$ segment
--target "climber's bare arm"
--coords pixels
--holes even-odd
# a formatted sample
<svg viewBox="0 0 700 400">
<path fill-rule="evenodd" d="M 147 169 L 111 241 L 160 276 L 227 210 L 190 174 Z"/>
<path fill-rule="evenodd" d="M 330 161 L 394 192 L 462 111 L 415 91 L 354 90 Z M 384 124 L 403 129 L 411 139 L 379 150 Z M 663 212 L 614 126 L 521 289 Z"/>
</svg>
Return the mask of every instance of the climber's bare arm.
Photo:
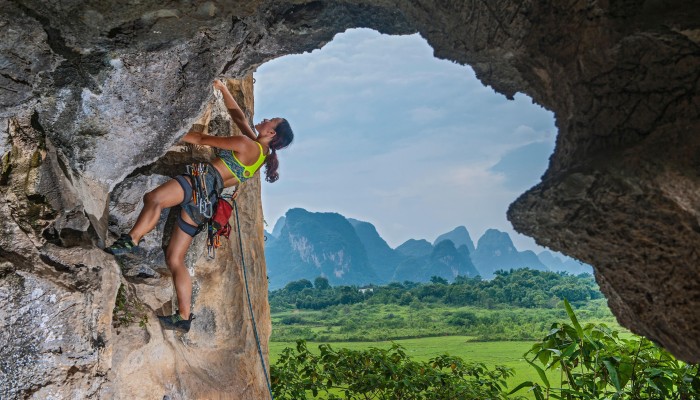
<svg viewBox="0 0 700 400">
<path fill-rule="evenodd" d="M 191 130 L 187 134 L 183 136 L 182 140 L 187 143 L 198 145 L 203 145 L 222 149 L 235 151 L 237 153 L 242 153 L 250 151 L 259 152 L 256 142 L 244 136 L 222 137 L 209 135 Z"/>
<path fill-rule="evenodd" d="M 213 84 L 215 88 L 221 91 L 226 106 L 233 121 L 243 134 L 253 140 L 257 140 L 257 135 L 253 129 L 249 125 L 245 114 L 241 109 L 229 91 L 225 83 L 217 79 Z"/>
</svg>

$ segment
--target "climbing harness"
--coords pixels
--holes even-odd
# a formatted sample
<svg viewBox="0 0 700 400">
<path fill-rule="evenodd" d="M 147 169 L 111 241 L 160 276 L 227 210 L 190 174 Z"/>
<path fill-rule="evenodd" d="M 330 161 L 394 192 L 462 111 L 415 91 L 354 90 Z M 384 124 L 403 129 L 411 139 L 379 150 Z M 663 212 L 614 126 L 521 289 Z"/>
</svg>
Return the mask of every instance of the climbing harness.
<svg viewBox="0 0 700 400">
<path fill-rule="evenodd" d="M 219 175 L 216 170 L 210 170 L 210 164 L 206 163 L 196 163 L 186 166 L 187 174 L 191 178 L 192 194 L 192 200 L 195 210 L 205 218 L 199 225 L 198 231 L 206 226 L 207 232 L 207 241 L 208 257 L 211 259 L 215 258 L 215 250 L 222 245 L 221 236 L 229 237 L 231 229 L 228 219 L 230 218 L 232 206 L 220 193 L 221 189 L 217 187 L 217 183 L 212 184 L 211 176 L 207 176 L 207 174 Z"/>
<path fill-rule="evenodd" d="M 253 329 L 263 370 L 268 388 L 271 400 L 274 400 L 270 381 L 264 359 L 256 324 L 250 296 L 243 250 L 240 223 L 236 201 L 233 199 L 233 208 L 235 212 L 241 258 L 243 275 L 247 297 L 250 315 L 251 317 Z"/>
</svg>

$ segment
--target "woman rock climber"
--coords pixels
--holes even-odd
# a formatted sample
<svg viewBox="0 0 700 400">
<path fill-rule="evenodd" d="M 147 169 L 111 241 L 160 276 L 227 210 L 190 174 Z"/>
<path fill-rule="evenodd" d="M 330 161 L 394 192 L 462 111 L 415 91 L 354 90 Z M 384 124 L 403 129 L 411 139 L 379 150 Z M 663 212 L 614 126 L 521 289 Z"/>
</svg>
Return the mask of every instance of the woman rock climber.
<svg viewBox="0 0 700 400">
<path fill-rule="evenodd" d="M 249 126 L 245 115 L 232 96 L 223 82 L 215 80 L 213 86 L 222 92 L 224 101 L 233 121 L 244 135 L 229 137 L 210 136 L 203 133 L 203 126 L 196 125 L 183 137 L 183 141 L 191 144 L 211 146 L 218 149 L 216 158 L 209 163 L 201 163 L 199 168 L 208 168 L 208 172 L 194 185 L 205 186 L 213 207 L 223 188 L 237 185 L 249 179 L 262 165 L 266 166 L 266 181 L 275 182 L 278 178 L 278 162 L 276 151 L 286 147 L 293 141 L 293 133 L 288 122 L 282 118 L 265 119 L 256 125 L 254 130 Z M 189 174 L 183 174 L 176 177 L 144 195 L 144 206 L 134 226 L 128 234 L 124 234 L 113 244 L 104 250 L 110 254 L 119 255 L 134 251 L 144 235 L 154 229 L 164 208 L 180 205 L 182 209 L 177 218 L 166 252 L 166 263 L 171 272 L 176 292 L 179 308 L 172 316 L 159 316 L 160 324 L 166 329 L 188 332 L 194 317 L 190 309 L 191 303 L 192 285 L 189 273 L 184 262 L 186 253 L 194 237 L 205 225 L 208 220 L 192 197 L 198 195 L 197 190 L 193 190 L 193 180 L 198 179 Z"/>
</svg>

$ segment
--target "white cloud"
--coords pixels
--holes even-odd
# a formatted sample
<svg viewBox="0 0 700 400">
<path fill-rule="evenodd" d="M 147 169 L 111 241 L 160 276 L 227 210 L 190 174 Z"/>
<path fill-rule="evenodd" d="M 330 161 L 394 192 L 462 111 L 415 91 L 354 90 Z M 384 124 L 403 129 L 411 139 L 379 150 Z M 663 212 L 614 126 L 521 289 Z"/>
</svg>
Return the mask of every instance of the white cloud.
<svg viewBox="0 0 700 400">
<path fill-rule="evenodd" d="M 514 234 L 505 217 L 506 208 L 520 193 L 507 188 L 508 171 L 493 171 L 489 169 L 512 150 L 534 142 L 553 142 L 555 130 L 551 114 L 519 94 L 511 102 L 479 82 L 470 68 L 432 57 L 432 49 L 417 35 L 390 37 L 367 30 L 352 30 L 338 36 L 322 49 L 309 54 L 284 57 L 261 66 L 256 74 L 256 115 L 281 115 L 289 118 L 296 133 L 295 144 L 280 154 L 280 180 L 274 184 L 263 184 L 263 203 L 267 222 L 271 224 L 291 207 L 302 207 L 314 211 L 331 211 L 373 223 L 387 242 L 395 246 L 410 238 L 433 240 L 438 235 L 464 224 L 476 239 L 489 227 L 511 232 L 515 244 L 534 248 L 532 240 Z"/>
<path fill-rule="evenodd" d="M 332 111 L 328 110 L 318 110 L 312 113 L 312 115 L 315 121 L 320 122 L 327 122 L 331 121 L 336 117 L 336 113 Z"/>
<path fill-rule="evenodd" d="M 411 118 L 414 122 L 421 123 L 427 123 L 435 120 L 444 116 L 446 111 L 430 107 L 423 106 L 415 108 L 410 112 Z"/>
<path fill-rule="evenodd" d="M 500 174 L 492 172 L 487 168 L 483 166 L 459 166 L 448 170 L 441 174 L 440 182 L 446 184 L 460 185 L 464 187 L 467 187 L 478 190 L 483 187 L 488 186 L 500 186 L 503 180 L 503 176 Z"/>
</svg>

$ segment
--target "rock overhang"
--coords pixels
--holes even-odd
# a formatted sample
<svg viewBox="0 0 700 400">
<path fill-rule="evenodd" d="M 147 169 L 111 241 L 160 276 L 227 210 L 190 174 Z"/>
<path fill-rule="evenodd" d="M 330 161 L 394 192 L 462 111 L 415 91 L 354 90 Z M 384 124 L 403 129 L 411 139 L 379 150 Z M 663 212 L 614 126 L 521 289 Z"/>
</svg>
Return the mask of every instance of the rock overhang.
<svg viewBox="0 0 700 400">
<path fill-rule="evenodd" d="M 3 127 L 2 157 L 12 152 L 11 140 L 22 139 L 31 148 L 47 149 L 65 193 L 43 193 L 64 226 L 89 232 L 74 240 L 98 243 L 106 237 L 106 195 L 136 169 L 158 160 L 202 113 L 211 95 L 210 82 L 216 76 L 243 77 L 269 59 L 319 48 L 345 29 L 365 26 L 389 34 L 420 33 L 434 49 L 436 56 L 472 66 L 480 80 L 509 98 L 521 91 L 554 113 L 559 132 L 555 151 L 541 183 L 521 196 L 507 212 L 515 227 L 543 244 L 594 265 L 598 281 L 620 323 L 662 344 L 683 360 L 700 362 L 700 260 L 696 250 L 700 244 L 700 199 L 696 193 L 700 180 L 700 98 L 700 5 L 690 1 L 573 2 L 569 4 L 510 1 L 484 2 L 376 1 L 291 1 L 208 2 L 161 7 L 147 2 L 121 7 L 112 2 L 2 1 L 2 36 L 14 39 L 0 44 Z M 11 123 L 19 128 L 8 138 Z M 88 200 L 91 190 L 100 195 Z"/>
</svg>

